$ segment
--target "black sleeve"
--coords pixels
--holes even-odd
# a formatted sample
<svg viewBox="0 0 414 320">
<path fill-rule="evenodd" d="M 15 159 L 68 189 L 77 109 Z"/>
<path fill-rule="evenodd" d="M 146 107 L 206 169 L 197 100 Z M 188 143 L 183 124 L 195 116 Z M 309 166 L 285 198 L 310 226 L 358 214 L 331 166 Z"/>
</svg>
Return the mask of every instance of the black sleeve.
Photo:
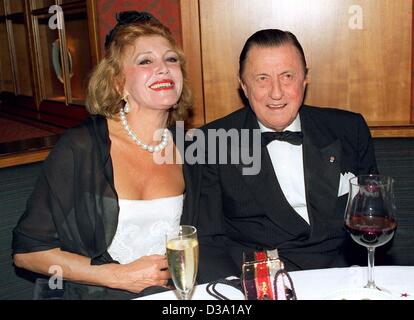
<svg viewBox="0 0 414 320">
<path fill-rule="evenodd" d="M 63 223 L 64 217 L 70 206 L 73 206 L 73 155 L 68 140 L 63 136 L 43 164 L 41 172 L 34 189 L 27 203 L 25 211 L 13 231 L 13 240 L 12 245 L 13 253 L 23 253 L 47 250 L 63 246 L 57 231 L 56 223 Z"/>
<path fill-rule="evenodd" d="M 367 124 L 362 115 L 358 114 L 358 126 L 357 124 L 358 140 L 358 174 L 377 174 L 378 172 L 375 155 L 374 147 L 369 128 Z"/>
<path fill-rule="evenodd" d="M 224 217 L 222 199 L 222 192 L 216 165 L 202 165 L 200 199 L 197 225 L 200 248 L 198 283 L 205 283 L 229 276 L 240 274 L 239 268 L 232 259 L 229 250 L 226 246 L 226 237 L 224 221 Z"/>
</svg>

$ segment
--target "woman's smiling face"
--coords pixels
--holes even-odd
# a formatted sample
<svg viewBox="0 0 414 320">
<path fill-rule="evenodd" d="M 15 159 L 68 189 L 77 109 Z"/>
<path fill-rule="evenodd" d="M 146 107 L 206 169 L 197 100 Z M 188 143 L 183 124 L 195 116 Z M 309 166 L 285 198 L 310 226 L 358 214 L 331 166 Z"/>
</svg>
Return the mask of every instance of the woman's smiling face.
<svg viewBox="0 0 414 320">
<path fill-rule="evenodd" d="M 123 72 L 125 77 L 124 94 L 128 94 L 128 101 L 131 105 L 131 107 L 138 106 L 138 108 L 147 108 L 161 110 L 167 110 L 177 103 L 181 95 L 183 83 L 183 77 L 179 57 L 167 39 L 161 36 L 143 36 L 136 39 L 134 45 L 127 48 L 124 54 Z"/>
</svg>

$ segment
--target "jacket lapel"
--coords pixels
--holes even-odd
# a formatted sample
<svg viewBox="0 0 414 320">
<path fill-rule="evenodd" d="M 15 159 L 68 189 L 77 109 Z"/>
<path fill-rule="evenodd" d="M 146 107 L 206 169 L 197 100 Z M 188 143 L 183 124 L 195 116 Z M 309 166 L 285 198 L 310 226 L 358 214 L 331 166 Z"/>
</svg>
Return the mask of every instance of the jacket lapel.
<svg viewBox="0 0 414 320">
<path fill-rule="evenodd" d="M 303 145 L 304 173 L 307 204 L 311 227 L 314 223 L 316 218 L 321 219 L 328 218 L 328 215 L 334 214 L 336 206 L 340 175 L 341 151 L 341 141 L 320 131 L 321 125 L 312 119 L 310 110 L 303 106 L 300 115 L 302 131 L 304 136 Z"/>
</svg>

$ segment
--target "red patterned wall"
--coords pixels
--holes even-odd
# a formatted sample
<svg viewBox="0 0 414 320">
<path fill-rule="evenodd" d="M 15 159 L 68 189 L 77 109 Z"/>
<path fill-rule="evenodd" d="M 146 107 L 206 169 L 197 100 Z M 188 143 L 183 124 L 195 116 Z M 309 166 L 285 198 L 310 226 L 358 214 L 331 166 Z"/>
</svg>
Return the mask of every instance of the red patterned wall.
<svg viewBox="0 0 414 320">
<path fill-rule="evenodd" d="M 129 10 L 146 11 L 152 14 L 170 29 L 178 43 L 182 44 L 181 25 L 180 2 L 179 0 L 105 0 L 97 0 L 97 9 L 99 32 L 99 36 L 102 52 L 104 52 L 104 42 L 106 34 L 112 29 L 116 22 L 115 16 L 116 12 Z"/>
</svg>

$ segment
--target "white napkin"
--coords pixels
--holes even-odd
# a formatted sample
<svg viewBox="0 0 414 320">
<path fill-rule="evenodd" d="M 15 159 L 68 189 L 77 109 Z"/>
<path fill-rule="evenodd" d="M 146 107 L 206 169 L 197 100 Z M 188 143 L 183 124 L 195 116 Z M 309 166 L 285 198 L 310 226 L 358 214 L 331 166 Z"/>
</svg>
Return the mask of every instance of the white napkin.
<svg viewBox="0 0 414 320">
<path fill-rule="evenodd" d="M 351 172 L 345 172 L 343 175 L 341 172 L 340 177 L 340 179 L 338 191 L 338 197 L 339 197 L 348 193 L 349 193 L 349 180 L 356 176 Z"/>
</svg>

